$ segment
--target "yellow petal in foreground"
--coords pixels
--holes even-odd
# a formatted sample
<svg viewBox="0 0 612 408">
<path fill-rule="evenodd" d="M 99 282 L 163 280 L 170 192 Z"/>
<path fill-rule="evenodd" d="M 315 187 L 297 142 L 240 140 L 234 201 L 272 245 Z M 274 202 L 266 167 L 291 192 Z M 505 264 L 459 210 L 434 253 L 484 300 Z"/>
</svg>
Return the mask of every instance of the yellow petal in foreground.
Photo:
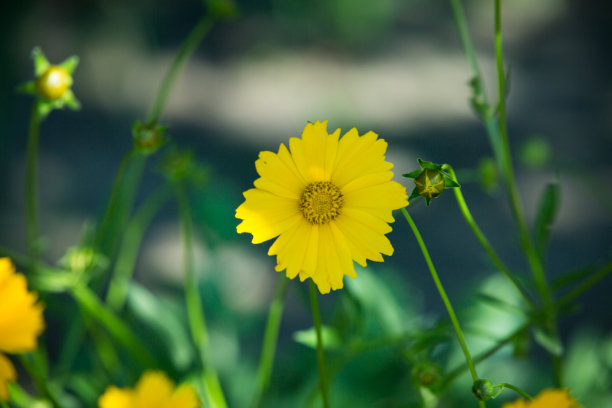
<svg viewBox="0 0 612 408">
<path fill-rule="evenodd" d="M 0 353 L 0 400 L 8 400 L 9 396 L 8 383 L 16 380 L 16 372 L 14 367 L 9 359 L 4 355 Z"/>
<path fill-rule="evenodd" d="M 343 288 L 343 276 L 356 277 L 353 260 L 365 267 L 368 260 L 383 262 L 382 254 L 391 255 L 394 250 L 385 235 L 392 230 L 388 224 L 394 221 L 392 211 L 408 205 L 405 187 L 393 181 L 392 164 L 385 160 L 387 143 L 371 131 L 361 136 L 356 129 L 351 129 L 341 138 L 339 129 L 329 134 L 326 121 L 307 124 L 301 138 L 290 138 L 289 149 L 281 144 L 278 153 L 262 152 L 255 164 L 259 177 L 254 183 L 254 188 L 244 192 L 245 201 L 236 209 L 236 218 L 243 220 L 237 227 L 237 233 L 252 233 L 254 244 L 276 238 L 268 253 L 277 257 L 276 271 L 285 271 L 288 278 L 312 279 L 321 293 Z"/>
<path fill-rule="evenodd" d="M 18 353 L 32 351 L 37 348 L 37 338 L 44 329 L 44 322 L 42 314 L 43 308 L 41 304 L 37 302 L 37 294 L 28 291 L 26 277 L 17 273 L 9 258 L 0 258 L 0 351 L 11 353 Z"/>
<path fill-rule="evenodd" d="M 134 389 L 121 389 L 115 386 L 108 387 L 105 393 L 99 398 L 98 403 L 99 408 L 199 408 L 201 404 L 192 386 L 184 384 L 175 389 L 174 383 L 167 377 L 165 373 L 158 371 L 148 371 L 143 374 L 138 383 Z"/>
<path fill-rule="evenodd" d="M 531 401 L 526 401 L 522 399 L 509 403 L 504 404 L 501 408 L 582 408 L 574 398 L 572 398 L 568 390 L 564 389 L 548 389 L 543 391 Z"/>
</svg>

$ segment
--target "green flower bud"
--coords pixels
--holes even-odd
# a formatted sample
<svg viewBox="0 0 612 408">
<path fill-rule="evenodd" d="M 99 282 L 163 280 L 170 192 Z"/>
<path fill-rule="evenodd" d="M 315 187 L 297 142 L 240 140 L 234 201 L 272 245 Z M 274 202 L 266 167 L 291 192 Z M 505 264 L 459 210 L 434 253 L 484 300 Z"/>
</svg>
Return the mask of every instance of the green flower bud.
<svg viewBox="0 0 612 408">
<path fill-rule="evenodd" d="M 415 383 L 422 387 L 431 388 L 435 388 L 435 386 L 439 384 L 441 377 L 441 370 L 439 366 L 433 363 L 429 362 L 423 362 L 414 366 L 412 372 L 412 377 Z"/>
<path fill-rule="evenodd" d="M 206 182 L 208 174 L 206 168 L 196 162 L 192 151 L 188 151 L 170 150 L 166 155 L 162 161 L 161 168 L 162 172 L 170 181 L 175 182 L 187 181 L 198 185 L 202 185 Z"/>
<path fill-rule="evenodd" d="M 486 401 L 493 397 L 495 393 L 494 387 L 490 381 L 485 379 L 477 379 L 473 384 L 472 391 L 477 400 L 482 401 Z"/>
<path fill-rule="evenodd" d="M 168 128 L 160 125 L 150 124 L 142 124 L 139 122 L 135 122 L 132 127 L 132 132 L 135 149 L 140 153 L 145 155 L 149 155 L 157 151 L 162 146 L 168 142 L 168 138 L 164 136 Z"/>
<path fill-rule="evenodd" d="M 430 199 L 435 198 L 441 194 L 445 187 L 444 179 L 438 170 L 425 170 L 414 180 L 418 193 L 422 196 Z"/>
<path fill-rule="evenodd" d="M 439 196 L 445 188 L 461 187 L 450 174 L 445 171 L 445 166 L 450 167 L 447 165 L 441 165 L 426 161 L 419 158 L 418 161 L 421 168 L 402 176 L 409 178 L 414 178 L 415 186 L 408 200 L 421 196 L 425 198 L 429 207 L 430 200 Z"/>
</svg>

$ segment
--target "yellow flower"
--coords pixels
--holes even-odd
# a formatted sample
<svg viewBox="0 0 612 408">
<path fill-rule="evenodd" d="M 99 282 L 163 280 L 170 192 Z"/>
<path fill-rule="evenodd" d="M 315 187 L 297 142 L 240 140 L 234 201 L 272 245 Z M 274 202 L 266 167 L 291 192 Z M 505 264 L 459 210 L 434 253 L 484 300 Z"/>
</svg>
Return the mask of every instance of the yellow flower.
<svg viewBox="0 0 612 408">
<path fill-rule="evenodd" d="M 548 389 L 543 391 L 531 401 L 525 401 L 524 399 L 520 399 L 511 403 L 507 403 L 502 406 L 502 408 L 582 408 L 574 398 L 572 398 L 568 390 L 562 389 Z"/>
<path fill-rule="evenodd" d="M 99 398 L 98 403 L 99 408 L 197 408 L 201 406 L 198 398 L 192 386 L 185 384 L 175 388 L 173 382 L 167 377 L 165 373 L 158 371 L 147 371 L 142 376 L 134 389 L 120 389 L 114 386 L 108 387 L 104 394 Z"/>
<path fill-rule="evenodd" d="M 366 267 L 366 260 L 383 261 L 381 254 L 392 255 L 393 249 L 385 234 L 392 230 L 388 223 L 393 222 L 392 211 L 408 205 L 405 188 L 392 180 L 391 163 L 384 161 L 387 143 L 371 131 L 361 136 L 353 127 L 340 140 L 340 128 L 328 135 L 326 121 L 306 124 L 301 138 L 290 138 L 288 149 L 281 143 L 278 153 L 267 151 L 261 152 L 255 166 L 260 177 L 254 183 L 255 188 L 244 192 L 245 202 L 236 209 L 236 217 L 243 220 L 237 227 L 237 233 L 251 232 L 254 245 L 277 237 L 267 254 L 277 256 L 277 272 L 285 270 L 288 278 L 312 279 L 322 294 L 342 287 L 344 274 L 356 278 L 353 260 Z"/>
<path fill-rule="evenodd" d="M 16 373 L 11 361 L 1 352 L 10 353 L 19 353 L 33 351 L 37 346 L 37 338 L 44 329 L 44 322 L 42 314 L 43 308 L 41 304 L 37 302 L 37 294 L 33 292 L 28 292 L 26 278 L 22 275 L 16 273 L 15 268 L 9 258 L 0 258 L 0 400 L 8 400 L 7 382 L 16 380 Z"/>
</svg>

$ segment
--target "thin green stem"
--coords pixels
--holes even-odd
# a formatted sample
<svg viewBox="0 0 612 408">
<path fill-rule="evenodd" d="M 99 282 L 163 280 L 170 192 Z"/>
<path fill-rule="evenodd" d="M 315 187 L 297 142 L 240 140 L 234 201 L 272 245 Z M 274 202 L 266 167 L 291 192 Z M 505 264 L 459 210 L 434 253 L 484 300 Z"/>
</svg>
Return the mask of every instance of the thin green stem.
<svg viewBox="0 0 612 408">
<path fill-rule="evenodd" d="M 322 330 L 321 320 L 318 302 L 318 292 L 315 284 L 310 279 L 310 296 L 311 306 L 315 328 L 317 341 L 317 349 L 316 347 L 318 369 L 319 373 L 319 379 L 321 396 L 324 408 L 330 408 L 329 400 L 327 372 L 323 347 Z"/>
<path fill-rule="evenodd" d="M 146 121 L 149 124 L 154 124 L 158 122 L 169 97 L 170 92 L 183 68 L 198 46 L 212 27 L 214 23 L 214 18 L 209 16 L 203 16 L 192 30 L 181 46 L 164 77 L 161 85 L 156 95 L 153 103 L 148 113 Z"/>
<path fill-rule="evenodd" d="M 493 388 L 501 388 L 500 391 L 504 389 L 505 388 L 512 390 L 516 392 L 529 400 L 533 400 L 533 397 L 523 390 L 511 384 L 507 383 L 503 383 L 501 384 L 493 385 Z"/>
<path fill-rule="evenodd" d="M 225 398 L 215 369 L 210 359 L 209 342 L 208 334 L 194 266 L 193 243 L 193 227 L 191 213 L 188 198 L 183 186 L 177 185 L 175 191 L 178 204 L 181 232 L 183 251 L 183 262 L 185 281 L 185 292 L 187 312 L 193 341 L 199 356 L 199 361 L 203 369 L 203 380 L 209 407 L 217 408 L 226 407 Z"/>
<path fill-rule="evenodd" d="M 122 309 L 125 303 L 128 291 L 129 283 L 133 274 L 141 243 L 144 235 L 153 218 L 170 198 L 172 191 L 171 187 L 166 183 L 149 196 L 143 203 L 136 212 L 125 228 L 125 232 L 117 258 L 106 299 L 106 303 L 115 311 Z"/>
<path fill-rule="evenodd" d="M 466 362 L 470 371 L 473 381 L 478 379 L 477 373 L 468 348 L 462 331 L 451 303 L 438 276 L 426 246 L 416 225 L 404 207 L 401 211 L 409 224 L 419 245 L 430 272 L 439 293 L 450 317 L 452 324 L 465 357 Z"/>
<path fill-rule="evenodd" d="M 256 387 L 253 400 L 253 407 L 257 408 L 263 406 L 264 399 L 269 385 L 275 354 L 278 335 L 283 312 L 284 300 L 287 288 L 288 279 L 284 276 L 279 275 L 275 292 L 271 303 L 263 341 L 262 351 L 256 378 Z"/>
<path fill-rule="evenodd" d="M 480 228 L 475 221 L 470 211 L 460 188 L 454 188 L 454 193 L 459 207 L 466 221 L 472 230 L 477 239 L 496 267 L 500 272 L 512 282 L 532 308 L 536 306 L 530 295 L 524 287 L 499 257 Z M 457 183 L 457 179 L 455 173 L 451 165 L 446 164 L 442 167 L 448 171 Z"/>
<path fill-rule="evenodd" d="M 134 335 L 129 326 L 117 317 L 107 306 L 103 304 L 93 292 L 87 287 L 83 285 L 78 285 L 72 288 L 71 294 L 85 313 L 86 312 L 91 318 L 100 322 L 107 330 L 132 356 L 137 361 L 144 367 L 150 367 L 155 365 L 155 361 L 150 354 L 144 347 L 141 341 Z"/>
<path fill-rule="evenodd" d="M 26 163 L 26 226 L 28 255 L 35 261 L 37 260 L 40 253 L 38 231 L 38 162 L 39 140 L 40 127 L 41 119 L 39 115 L 36 102 L 33 106 L 30 117 L 28 135 L 28 139 Z M 33 262 L 34 269 L 37 263 Z"/>
</svg>

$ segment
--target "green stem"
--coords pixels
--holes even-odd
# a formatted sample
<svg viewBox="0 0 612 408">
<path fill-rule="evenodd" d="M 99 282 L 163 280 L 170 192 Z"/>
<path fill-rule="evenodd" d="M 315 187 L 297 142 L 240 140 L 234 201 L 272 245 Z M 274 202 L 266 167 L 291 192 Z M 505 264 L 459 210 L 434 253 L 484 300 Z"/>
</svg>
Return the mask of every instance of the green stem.
<svg viewBox="0 0 612 408">
<path fill-rule="evenodd" d="M 108 292 L 106 298 L 106 302 L 110 308 L 116 311 L 121 310 L 124 306 L 128 291 L 129 283 L 133 274 L 141 243 L 144 235 L 153 218 L 167 201 L 170 197 L 172 191 L 169 185 L 165 184 L 148 197 L 136 212 L 125 228 L 125 232 L 114 268 Z"/>
<path fill-rule="evenodd" d="M 226 407 L 225 398 L 215 369 L 210 359 L 209 342 L 208 334 L 194 266 L 193 243 L 193 227 L 191 213 L 188 198 L 183 186 L 177 185 L 175 190 L 178 204 L 183 250 L 186 306 L 193 342 L 199 356 L 199 361 L 203 369 L 203 380 L 209 407 Z"/>
<path fill-rule="evenodd" d="M 194 52 L 200 43 L 213 26 L 214 18 L 207 16 L 203 16 L 190 33 L 181 46 L 164 77 L 161 85 L 156 95 L 153 103 L 148 113 L 146 121 L 149 124 L 154 124 L 158 122 L 169 97 L 170 92 L 179 75 Z"/>
<path fill-rule="evenodd" d="M 37 194 L 38 188 L 38 162 L 39 140 L 40 127 L 41 119 L 38 113 L 37 107 L 38 101 L 33 106 L 30 117 L 28 135 L 28 139 L 26 163 L 26 220 L 27 242 L 28 254 L 33 260 L 37 261 L 40 251 L 38 240 L 38 198 Z M 33 262 L 34 269 L 37 262 Z"/>
<path fill-rule="evenodd" d="M 63 408 L 63 405 L 59 401 L 55 394 L 49 386 L 47 373 L 40 359 L 41 358 L 40 351 L 38 349 L 29 354 L 20 354 L 19 357 L 20 361 L 34 381 L 39 392 L 49 400 L 55 408 Z"/>
<path fill-rule="evenodd" d="M 317 354 L 317 359 L 321 396 L 324 408 L 329 408 L 330 404 L 329 403 L 328 384 L 325 357 L 323 348 L 322 329 L 321 320 L 318 302 L 318 297 L 317 288 L 311 279 L 310 282 L 310 296 L 311 306 L 315 328 L 317 341 L 317 346 L 316 350 Z"/>
<path fill-rule="evenodd" d="M 555 313 L 551 291 L 541 261 L 529 232 L 515 181 L 514 171 L 512 163 L 506 121 L 505 97 L 506 93 L 505 84 L 505 76 L 503 64 L 502 34 L 501 27 L 501 0 L 495 0 L 495 44 L 499 102 L 499 123 L 505 167 L 504 172 L 507 190 L 513 215 L 518 225 L 522 246 L 525 252 L 535 285 L 540 295 L 544 308 L 546 318 L 545 327 L 552 335 L 558 337 L 558 328 L 554 317 Z M 562 368 L 560 357 L 553 355 L 553 372 L 555 380 L 557 386 L 561 386 Z"/>
<path fill-rule="evenodd" d="M 428 267 L 435 284 L 450 317 L 452 324 L 465 357 L 466 362 L 470 371 L 473 381 L 479 380 L 469 351 L 462 331 L 451 303 L 445 291 L 436 271 L 426 246 L 416 225 L 404 207 L 401 211 L 409 224 L 419 245 Z"/>
<path fill-rule="evenodd" d="M 144 367 L 150 367 L 155 366 L 155 361 L 138 338 L 133 333 L 128 326 L 121 320 L 105 305 L 96 296 L 89 288 L 83 285 L 78 285 L 73 288 L 71 293 L 74 298 L 85 313 L 86 312 L 91 318 L 100 322 L 108 331 L 132 356 L 137 361 Z"/>
<path fill-rule="evenodd" d="M 493 388 L 501 388 L 500 391 L 504 389 L 505 388 L 510 389 L 516 392 L 529 400 L 533 400 L 533 397 L 521 389 L 520 388 L 508 383 L 503 383 L 501 384 L 493 385 Z"/>
<path fill-rule="evenodd" d="M 279 276 L 273 299 L 271 303 L 263 341 L 262 352 L 257 373 L 256 382 L 256 387 L 253 400 L 253 407 L 257 408 L 263 406 L 263 401 L 269 385 L 275 354 L 278 335 L 283 312 L 284 299 L 286 292 L 288 280 L 285 276 Z"/>
<path fill-rule="evenodd" d="M 454 188 L 454 193 L 459 207 L 466 221 L 471 228 L 474 234 L 485 251 L 489 256 L 493 263 L 500 272 L 512 282 L 532 308 L 535 308 L 535 303 L 525 288 L 499 257 L 490 244 L 488 240 L 473 218 L 460 188 Z M 448 171 L 457 183 L 457 179 L 455 173 L 451 165 L 446 164 L 442 167 Z"/>
</svg>

